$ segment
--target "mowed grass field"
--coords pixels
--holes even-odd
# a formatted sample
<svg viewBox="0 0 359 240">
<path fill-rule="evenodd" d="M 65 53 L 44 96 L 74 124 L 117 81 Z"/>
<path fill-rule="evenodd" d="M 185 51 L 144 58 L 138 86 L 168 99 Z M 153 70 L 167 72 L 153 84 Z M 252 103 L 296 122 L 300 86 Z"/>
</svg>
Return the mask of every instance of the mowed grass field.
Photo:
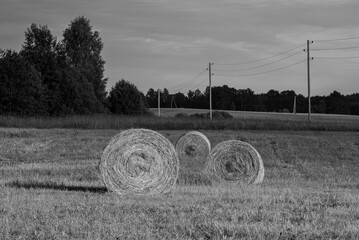
<svg viewBox="0 0 359 240">
<path fill-rule="evenodd" d="M 263 184 L 255 186 L 237 185 L 212 186 L 202 172 L 206 161 L 188 162 L 181 162 L 178 182 L 173 192 L 164 196 L 119 196 L 106 190 L 97 168 L 103 150 L 109 141 L 120 130 L 39 129 L 13 128 L 0 128 L 0 239 L 359 239 L 359 136 L 358 132 L 302 131 L 202 130 L 214 146 L 223 140 L 236 139 L 252 144 L 262 156 L 265 168 L 265 176 Z M 160 132 L 173 143 L 186 131 L 182 130 L 161 130 Z"/>
<path fill-rule="evenodd" d="M 104 114 L 88 115 L 75 115 L 56 117 L 22 117 L 0 116 L 0 127 L 11 128 L 27 128 L 48 129 L 52 128 L 77 129 L 111 129 L 146 128 L 154 130 L 274 130 L 285 131 L 289 130 L 300 131 L 350 131 L 359 132 L 359 116 L 353 115 L 335 115 L 313 114 L 311 122 L 309 123 L 306 114 L 276 113 L 247 112 L 229 111 L 224 111 L 231 114 L 234 118 L 223 118 L 223 115 L 214 112 L 214 119 L 188 117 L 196 113 L 208 113 L 208 110 L 192 109 L 162 109 L 161 117 L 157 117 L 155 109 L 151 109 L 152 114 L 139 116 Z M 183 117 L 173 117 L 178 113 L 187 114 Z"/>
<path fill-rule="evenodd" d="M 242 111 L 220 110 L 226 112 L 230 114 L 235 118 L 243 120 L 245 119 L 268 120 L 280 120 L 303 121 L 308 121 L 308 113 L 297 113 L 295 114 L 291 113 L 269 112 L 258 112 Z M 349 115 L 329 114 L 325 114 L 311 113 L 311 120 L 315 122 L 342 122 L 346 123 L 357 122 L 359 121 L 359 115 Z M 161 116 L 166 117 L 175 117 L 176 114 L 183 113 L 189 115 L 199 113 L 207 113 L 210 111 L 207 109 L 199 109 L 177 108 L 161 108 L 160 111 Z M 157 116 L 158 112 L 158 108 L 151 108 L 150 111 Z"/>
</svg>

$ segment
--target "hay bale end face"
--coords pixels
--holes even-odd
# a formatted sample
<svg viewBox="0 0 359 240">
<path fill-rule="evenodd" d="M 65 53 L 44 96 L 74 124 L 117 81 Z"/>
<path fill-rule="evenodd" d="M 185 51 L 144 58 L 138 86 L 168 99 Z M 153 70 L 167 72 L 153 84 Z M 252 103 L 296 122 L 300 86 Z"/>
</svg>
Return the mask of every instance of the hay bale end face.
<svg viewBox="0 0 359 240">
<path fill-rule="evenodd" d="M 262 182 L 264 177 L 264 166 L 261 157 L 254 147 L 247 143 L 236 140 L 229 140 L 220 143 L 213 148 L 208 159 L 206 166 L 206 174 L 211 181 L 215 183 L 231 183 L 238 184 L 242 183 L 249 184 L 258 184 Z"/>
<path fill-rule="evenodd" d="M 105 149 L 102 155 L 100 165 L 100 170 L 104 182 L 107 188 L 120 195 L 127 194 L 147 195 L 148 194 L 162 194 L 170 192 L 176 183 L 178 177 L 179 167 L 179 162 L 177 154 L 173 145 L 170 141 L 160 134 L 154 131 L 146 129 L 130 129 L 124 131 L 113 137 Z"/>
<path fill-rule="evenodd" d="M 197 159 L 201 158 L 205 160 L 209 154 L 211 149 L 211 145 L 210 142 L 206 136 L 200 132 L 196 131 L 191 131 L 182 135 L 178 140 L 175 146 L 180 160 L 186 158 L 190 158 Z"/>
</svg>

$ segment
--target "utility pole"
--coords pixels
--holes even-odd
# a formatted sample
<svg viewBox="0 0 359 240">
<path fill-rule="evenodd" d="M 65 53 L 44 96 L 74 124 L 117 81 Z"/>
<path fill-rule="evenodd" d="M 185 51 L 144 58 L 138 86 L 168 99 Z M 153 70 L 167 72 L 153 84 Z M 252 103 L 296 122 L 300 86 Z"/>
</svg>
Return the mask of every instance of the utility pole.
<svg viewBox="0 0 359 240">
<path fill-rule="evenodd" d="M 212 119 L 212 95 L 211 80 L 211 75 L 212 77 L 211 69 L 211 65 L 213 64 L 209 63 L 209 83 L 210 99 L 210 119 Z"/>
<path fill-rule="evenodd" d="M 310 50 L 309 46 L 312 41 L 307 40 L 307 71 L 308 87 L 308 120 L 310 123 L 311 119 L 311 105 L 310 88 L 310 59 L 311 61 L 310 54 Z"/>
<path fill-rule="evenodd" d="M 158 89 L 158 115 L 160 118 L 160 89 Z"/>
<path fill-rule="evenodd" d="M 295 94 L 294 99 L 293 110 L 293 114 L 296 114 L 296 96 Z"/>
</svg>

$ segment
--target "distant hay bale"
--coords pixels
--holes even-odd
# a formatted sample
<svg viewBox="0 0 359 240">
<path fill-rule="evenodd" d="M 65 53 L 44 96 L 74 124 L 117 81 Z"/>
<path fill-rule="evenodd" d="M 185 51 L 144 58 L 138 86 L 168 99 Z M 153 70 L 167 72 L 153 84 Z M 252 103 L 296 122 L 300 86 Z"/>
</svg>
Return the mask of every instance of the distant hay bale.
<svg viewBox="0 0 359 240">
<path fill-rule="evenodd" d="M 205 162 L 211 150 L 211 146 L 210 142 L 206 136 L 200 132 L 196 131 L 191 131 L 182 135 L 178 140 L 175 146 L 179 159 L 182 160 L 185 158 L 197 159 L 202 158 Z"/>
<path fill-rule="evenodd" d="M 179 167 L 179 162 L 177 154 L 173 145 L 170 141 L 160 134 L 154 131 L 146 129 L 130 129 L 124 131 L 113 137 L 105 149 L 102 155 L 100 165 L 100 170 L 104 182 L 107 188 L 115 192 L 120 195 L 132 193 L 140 195 L 153 194 L 162 194 L 170 192 L 176 183 L 178 177 Z"/>
<path fill-rule="evenodd" d="M 237 184 L 241 183 L 252 184 L 258 184 L 262 182 L 264 177 L 264 167 L 260 154 L 250 144 L 236 140 L 229 140 L 220 143 L 213 148 L 208 159 L 206 166 L 206 174 L 211 181 L 215 183 L 233 183 Z"/>
</svg>

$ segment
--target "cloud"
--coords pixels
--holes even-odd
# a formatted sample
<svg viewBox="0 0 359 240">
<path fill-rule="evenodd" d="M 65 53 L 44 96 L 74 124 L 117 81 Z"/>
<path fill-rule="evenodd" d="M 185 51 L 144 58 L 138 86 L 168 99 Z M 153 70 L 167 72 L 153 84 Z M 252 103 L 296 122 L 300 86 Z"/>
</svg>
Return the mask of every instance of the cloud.
<svg viewBox="0 0 359 240">
<path fill-rule="evenodd" d="M 195 73 L 208 65 L 208 61 L 235 62 L 249 61 L 269 56 L 305 43 L 307 39 L 332 39 L 359 35 L 358 16 L 359 0 L 253 0 L 249 1 L 231 0 L 193 0 L 189 1 L 167 0 L 105 0 L 101 1 L 87 0 L 2 0 L 0 11 L 0 32 L 1 48 L 19 49 L 24 39 L 24 32 L 31 23 L 47 25 L 54 35 L 61 41 L 63 31 L 74 18 L 83 15 L 91 20 L 94 30 L 99 31 L 104 44 L 103 56 L 106 61 L 106 76 L 110 78 L 110 83 L 121 78 L 121 74 L 132 79 L 140 86 L 158 85 L 153 87 L 170 86 L 180 82 L 183 77 Z M 268 77 L 275 79 L 271 83 L 260 81 L 267 76 L 237 80 L 221 78 L 221 82 L 235 85 L 240 83 L 255 90 L 283 86 L 284 82 L 288 74 L 295 75 L 289 70 L 268 75 Z M 335 84 L 335 79 L 340 75 L 332 76 L 326 74 L 326 68 L 332 68 L 330 64 L 323 63 L 313 67 L 317 70 L 315 78 L 328 81 L 326 85 Z M 348 64 L 338 61 L 336 69 L 345 69 L 351 77 L 358 74 L 345 68 Z M 301 89 L 295 80 L 303 78 L 302 71 L 298 71 L 297 77 L 287 84 L 293 84 L 293 88 Z M 275 85 L 276 80 L 281 84 Z"/>
<path fill-rule="evenodd" d="M 162 40 L 150 38 L 132 37 L 128 37 L 119 39 L 118 41 L 132 43 L 138 45 L 140 48 L 140 45 L 147 45 L 153 55 L 154 54 L 190 55 L 197 55 L 202 52 L 209 51 L 214 48 L 219 49 L 230 51 L 247 52 L 251 52 L 250 48 L 254 47 L 257 45 L 244 42 L 236 41 L 238 42 L 231 42 L 221 41 L 214 39 L 205 37 L 196 39 L 168 40 Z M 173 39 L 177 38 L 174 35 L 172 38 Z M 167 35 L 166 38 L 170 38 Z"/>
<path fill-rule="evenodd" d="M 255 45 L 250 43 L 239 41 L 233 41 L 235 42 L 227 41 L 222 41 L 211 38 L 206 37 L 194 41 L 193 44 L 199 46 L 205 46 L 209 48 L 219 48 L 236 51 L 250 51 L 249 47 L 250 48 L 255 46 Z"/>
<path fill-rule="evenodd" d="M 174 41 L 166 40 L 162 40 L 150 38 L 132 37 L 127 37 L 129 38 L 119 39 L 119 41 L 120 41 L 133 43 L 137 45 L 141 45 L 140 44 L 148 46 L 148 48 L 152 54 L 181 55 L 195 55 L 200 53 L 200 48 L 197 46 L 189 42 Z"/>
</svg>

